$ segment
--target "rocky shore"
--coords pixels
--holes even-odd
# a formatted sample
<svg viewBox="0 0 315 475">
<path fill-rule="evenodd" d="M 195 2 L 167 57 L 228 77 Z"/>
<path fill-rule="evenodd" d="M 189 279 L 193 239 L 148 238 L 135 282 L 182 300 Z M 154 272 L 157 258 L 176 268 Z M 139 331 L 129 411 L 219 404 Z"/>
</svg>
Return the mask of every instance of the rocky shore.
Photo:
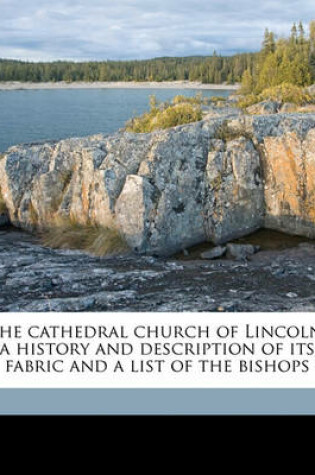
<svg viewBox="0 0 315 475">
<path fill-rule="evenodd" d="M 216 84 L 204 84 L 199 82 L 185 81 L 143 82 L 125 82 L 121 81 L 113 82 L 81 82 L 41 82 L 37 83 L 27 82 L 0 82 L 0 90 L 4 90 L 8 91 L 13 90 L 17 90 L 66 89 L 179 89 L 218 90 L 237 90 L 240 85 Z"/>
<path fill-rule="evenodd" d="M 205 108 L 204 119 L 200 122 L 146 134 L 119 132 L 111 136 L 104 135 L 12 147 L 0 159 L 0 311 L 315 311 L 315 113 L 272 113 L 253 115 L 244 113 L 228 103 Z M 122 256 L 98 258 L 78 251 L 56 250 L 41 246 L 34 235 L 28 234 L 55 225 L 57 219 L 69 219 L 83 226 L 88 225 L 117 229 L 129 245 L 130 252 Z M 236 240 L 265 228 L 298 236 L 302 240 L 286 248 L 266 248 L 252 244 L 241 245 Z M 208 242 L 202 251 L 194 254 L 190 247 Z"/>
<path fill-rule="evenodd" d="M 91 137 L 65 140 L 55 143 L 33 144 L 13 147 L 0 159 L 0 188 L 10 221 L 14 226 L 27 230 L 35 230 L 54 225 L 57 219 L 69 219 L 82 225 L 89 224 L 117 229 L 133 251 L 139 254 L 167 256 L 205 241 L 220 244 L 251 233 L 259 228 L 269 228 L 315 239 L 315 114 L 292 114 L 248 115 L 240 114 L 236 109 L 227 107 L 208 113 L 202 121 L 169 129 L 143 134 L 119 132 L 111 136 L 100 135 Z"/>
<path fill-rule="evenodd" d="M 20 231 L 5 228 L 0 233 L 0 312 L 22 312 L 33 311 L 37 312 L 92 311 L 137 311 L 176 312 L 197 311 L 229 312 L 276 311 L 315 311 L 315 245 L 311 243 L 301 243 L 291 249 L 277 250 L 263 250 L 246 260 L 239 261 L 226 258 L 216 260 L 155 258 L 147 256 L 134 256 L 110 258 L 97 258 L 76 251 L 54 250 L 40 246 L 32 236 Z"/>
</svg>

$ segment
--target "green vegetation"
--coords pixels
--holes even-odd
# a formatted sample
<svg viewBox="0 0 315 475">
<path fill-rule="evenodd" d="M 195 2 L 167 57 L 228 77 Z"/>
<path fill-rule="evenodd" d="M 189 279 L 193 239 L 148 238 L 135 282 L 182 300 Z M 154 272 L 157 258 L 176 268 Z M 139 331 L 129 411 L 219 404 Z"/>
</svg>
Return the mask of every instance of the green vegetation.
<svg viewBox="0 0 315 475">
<path fill-rule="evenodd" d="M 175 96 L 172 100 L 172 104 L 176 105 L 177 104 L 187 103 L 201 106 L 202 105 L 207 105 L 216 104 L 219 102 L 226 102 L 227 98 L 222 96 L 220 96 L 204 97 L 201 91 L 194 96 L 192 97 L 188 97 L 184 95 L 179 95 Z M 150 96 L 154 98 L 156 96 Z"/>
<path fill-rule="evenodd" d="M 188 98 L 184 96 L 176 96 L 172 101 L 172 103 L 158 103 L 155 96 L 151 96 L 150 101 L 150 111 L 137 118 L 134 118 L 127 122 L 125 131 L 139 133 L 146 133 L 154 131 L 173 127 L 202 120 L 202 114 L 201 105 L 208 101 L 200 95 L 198 95 L 193 98 Z"/>
<path fill-rule="evenodd" d="M 215 138 L 219 140 L 221 140 L 227 142 L 243 137 L 249 140 L 253 140 L 253 136 L 252 133 L 247 130 L 246 129 L 245 125 L 241 124 L 236 128 L 234 128 L 230 126 L 228 121 L 224 120 L 222 123 L 217 129 L 215 134 Z"/>
<path fill-rule="evenodd" d="M 115 229 L 105 227 L 79 224 L 70 220 L 63 220 L 41 233 L 41 240 L 43 245 L 51 248 L 74 249 L 85 251 L 97 256 L 114 255 L 121 254 L 127 251 L 128 247 L 126 243 L 119 232 Z"/>
<path fill-rule="evenodd" d="M 264 90 L 259 94 L 255 94 L 251 93 L 241 98 L 238 103 L 238 106 L 242 108 L 246 108 L 257 103 L 265 101 L 274 101 L 282 103 L 291 103 L 300 106 L 315 104 L 315 96 L 311 94 L 304 88 L 290 84 L 286 83 L 276 86 Z"/>
<path fill-rule="evenodd" d="M 57 82 L 64 81 L 69 82 L 84 81 L 88 82 L 101 81 L 166 81 L 185 80 L 219 84 L 225 82 L 232 84 L 241 80 L 244 71 L 253 67 L 255 54 L 250 53 L 240 54 L 230 57 L 217 56 L 214 52 L 213 56 L 207 57 L 159 58 L 150 60 L 134 61 L 111 61 L 78 63 L 74 62 L 65 62 L 35 63 L 0 59 L 0 81 L 43 82 Z"/>
<path fill-rule="evenodd" d="M 276 39 L 273 33 L 266 29 L 261 52 L 256 57 L 250 68 L 245 71 L 242 80 L 242 93 L 245 95 L 253 95 L 260 99 L 260 95 L 267 97 L 275 97 L 274 93 L 279 92 L 286 100 L 293 99 L 292 102 L 305 102 L 305 98 L 300 96 L 296 89 L 290 89 L 290 85 L 303 88 L 311 84 L 315 81 L 315 21 L 310 24 L 310 35 L 306 36 L 302 22 L 297 26 L 294 24 L 289 38 L 282 38 Z M 283 85 L 283 89 L 270 89 Z"/>
<path fill-rule="evenodd" d="M 213 104 L 217 104 L 221 102 L 226 102 L 227 98 L 220 96 L 213 96 L 210 98 L 210 102 L 215 103 Z"/>
<path fill-rule="evenodd" d="M 310 68 L 313 80 L 315 77 L 315 21 L 312 21 L 310 25 Z"/>
</svg>

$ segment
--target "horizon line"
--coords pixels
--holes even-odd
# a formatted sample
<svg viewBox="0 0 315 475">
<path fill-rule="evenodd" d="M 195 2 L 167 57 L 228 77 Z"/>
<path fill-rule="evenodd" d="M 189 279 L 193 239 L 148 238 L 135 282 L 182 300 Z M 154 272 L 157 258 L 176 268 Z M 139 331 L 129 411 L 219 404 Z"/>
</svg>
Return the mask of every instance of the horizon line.
<svg viewBox="0 0 315 475">
<path fill-rule="evenodd" d="M 133 58 L 129 59 L 73 59 L 66 58 L 54 59 L 36 59 L 25 59 L 8 57 L 0 57 L 0 61 L 8 61 L 26 63 L 56 63 L 61 62 L 78 63 L 76 64 L 93 62 L 94 63 L 119 62 L 134 62 L 153 61 L 167 59 L 174 59 L 211 58 L 215 57 L 215 56 L 224 58 L 225 57 L 230 57 L 240 55 L 252 54 L 256 54 L 260 50 L 250 51 L 241 51 L 240 51 L 228 54 L 228 53 L 223 54 L 223 53 L 216 52 L 216 54 L 206 55 L 201 54 L 182 56 L 166 56 L 168 55 L 145 58 L 137 59 Z"/>
</svg>

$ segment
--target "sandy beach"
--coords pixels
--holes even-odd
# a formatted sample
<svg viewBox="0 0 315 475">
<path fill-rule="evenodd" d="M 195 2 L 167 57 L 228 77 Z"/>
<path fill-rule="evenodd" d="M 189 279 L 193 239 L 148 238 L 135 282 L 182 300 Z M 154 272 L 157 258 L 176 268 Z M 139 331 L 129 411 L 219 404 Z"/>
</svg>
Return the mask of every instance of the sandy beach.
<svg viewBox="0 0 315 475">
<path fill-rule="evenodd" d="M 0 82 L 0 90 L 12 91 L 15 90 L 31 90 L 54 89 L 179 89 L 218 90 L 236 90 L 240 87 L 237 85 L 230 85 L 224 84 L 220 85 L 216 84 L 203 84 L 199 82 L 179 81 L 172 82 L 92 82 L 94 83 L 78 82 L 68 83 L 64 82 L 52 83 L 54 82 L 41 83 L 5 82 Z"/>
</svg>

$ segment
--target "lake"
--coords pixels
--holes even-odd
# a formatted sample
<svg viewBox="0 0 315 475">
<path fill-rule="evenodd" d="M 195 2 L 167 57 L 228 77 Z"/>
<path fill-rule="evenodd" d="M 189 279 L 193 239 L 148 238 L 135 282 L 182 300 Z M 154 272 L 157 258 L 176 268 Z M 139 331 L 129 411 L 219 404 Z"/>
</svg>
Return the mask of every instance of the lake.
<svg viewBox="0 0 315 475">
<path fill-rule="evenodd" d="M 192 89 L 87 89 L 69 90 L 28 90 L 0 91 L 0 152 L 4 152 L 12 145 L 48 140 L 58 140 L 63 138 L 85 136 L 98 133 L 109 134 L 124 126 L 127 120 L 149 109 L 149 96 L 155 94 L 158 100 L 163 101 L 169 100 L 176 95 L 181 94 L 190 97 L 201 91 L 205 97 L 216 96 L 229 96 L 233 91 L 221 90 L 204 90 L 200 91 Z"/>
</svg>

